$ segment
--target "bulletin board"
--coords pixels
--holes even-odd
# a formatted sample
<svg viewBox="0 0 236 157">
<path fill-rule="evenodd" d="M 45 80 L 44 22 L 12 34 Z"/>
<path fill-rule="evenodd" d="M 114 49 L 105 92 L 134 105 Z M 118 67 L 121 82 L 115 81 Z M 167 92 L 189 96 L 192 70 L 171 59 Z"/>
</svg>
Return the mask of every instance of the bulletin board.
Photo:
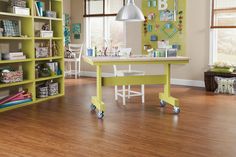
<svg viewBox="0 0 236 157">
<path fill-rule="evenodd" d="M 175 45 L 179 46 L 179 51 L 178 49 L 177 55 L 178 55 L 182 56 L 186 54 L 186 46 L 185 42 L 186 36 L 186 0 L 143 0 L 142 3 L 142 10 L 144 14 L 145 18 L 145 22 L 143 22 L 142 31 L 142 46 L 143 54 L 147 54 L 147 50 L 146 52 L 145 47 L 147 48 L 150 44 L 151 48 L 157 49 L 158 47 L 158 41 L 169 41 L 169 45 Z M 162 3 L 166 4 L 164 3 L 166 2 L 168 6 L 162 5 L 160 4 Z"/>
</svg>

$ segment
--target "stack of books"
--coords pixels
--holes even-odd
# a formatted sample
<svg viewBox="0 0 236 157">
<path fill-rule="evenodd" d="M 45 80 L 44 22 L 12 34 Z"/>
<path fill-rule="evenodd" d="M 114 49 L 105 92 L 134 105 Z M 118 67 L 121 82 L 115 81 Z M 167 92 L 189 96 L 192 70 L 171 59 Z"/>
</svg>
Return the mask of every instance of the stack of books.
<svg viewBox="0 0 236 157">
<path fill-rule="evenodd" d="M 2 59 L 5 60 L 22 60 L 26 59 L 26 57 L 23 52 L 8 52 L 10 53 L 6 53 L 2 54 Z"/>
<path fill-rule="evenodd" d="M 12 94 L 1 99 L 0 100 L 0 109 L 3 108 L 9 107 L 12 106 L 21 104 L 29 102 L 33 101 L 32 100 L 32 94 L 27 92 L 28 91 L 24 90 L 19 92 L 18 92 L 14 94 Z"/>
<path fill-rule="evenodd" d="M 37 16 L 44 16 L 45 12 L 45 3 L 40 1 L 35 1 L 35 5 L 36 11 Z"/>
</svg>

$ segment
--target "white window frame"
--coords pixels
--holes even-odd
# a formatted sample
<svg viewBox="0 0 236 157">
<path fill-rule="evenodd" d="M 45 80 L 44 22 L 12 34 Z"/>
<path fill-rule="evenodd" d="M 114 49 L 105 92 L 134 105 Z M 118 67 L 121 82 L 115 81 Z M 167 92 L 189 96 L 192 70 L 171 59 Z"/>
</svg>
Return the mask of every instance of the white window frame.
<svg viewBox="0 0 236 157">
<path fill-rule="evenodd" d="M 91 41 L 91 36 L 90 32 L 91 28 L 92 27 L 90 22 L 90 18 L 94 18 L 92 17 L 86 17 L 85 20 L 85 26 L 86 30 L 85 28 L 86 33 L 85 31 L 86 37 L 85 35 L 86 46 L 87 50 L 89 48 L 92 48 Z M 108 16 L 109 17 L 104 16 L 103 18 L 102 16 L 103 24 L 103 38 L 104 36 L 103 42 L 103 46 L 106 46 L 104 41 L 106 40 L 104 39 L 109 39 L 110 37 L 110 29 L 109 25 L 110 26 L 109 22 L 106 21 L 110 21 L 106 19 L 110 17 Z M 126 46 L 126 25 L 123 21 L 123 28 L 124 36 L 123 40 L 124 42 L 124 46 Z"/>
<path fill-rule="evenodd" d="M 213 18 L 212 11 L 213 8 L 212 4 L 212 0 L 210 2 L 210 22 L 209 27 L 210 41 L 209 52 L 210 50 L 209 57 L 209 65 L 213 65 L 217 60 L 217 56 L 218 52 L 217 47 L 218 39 L 217 37 L 218 29 L 221 29 L 219 28 L 212 29 L 211 27 L 212 25 L 212 16 Z M 224 28 L 222 29 L 226 29 L 228 28 Z"/>
</svg>

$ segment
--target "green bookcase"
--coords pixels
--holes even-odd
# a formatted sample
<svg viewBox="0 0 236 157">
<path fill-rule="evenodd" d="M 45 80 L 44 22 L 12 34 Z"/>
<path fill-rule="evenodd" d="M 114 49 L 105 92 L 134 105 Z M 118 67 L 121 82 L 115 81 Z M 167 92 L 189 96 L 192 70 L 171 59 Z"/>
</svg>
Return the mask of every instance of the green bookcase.
<svg viewBox="0 0 236 157">
<path fill-rule="evenodd" d="M 39 0 L 45 3 L 47 10 L 55 11 L 57 14 L 57 18 L 43 17 L 37 16 L 35 4 L 35 0 L 27 0 L 27 7 L 30 8 L 30 16 L 24 16 L 6 12 L 3 2 L 0 2 L 0 19 L 12 19 L 21 21 L 21 34 L 25 36 L 21 37 L 0 37 L 0 44 L 7 44 L 11 46 L 11 44 L 19 43 L 21 45 L 21 49 L 28 58 L 24 60 L 0 60 L 0 67 L 8 65 L 21 64 L 23 68 L 24 78 L 22 82 L 11 83 L 7 84 L 0 83 L 0 90 L 10 89 L 14 89 L 18 90 L 19 88 L 26 89 L 32 94 L 32 102 L 12 106 L 0 109 L 0 113 L 1 112 L 33 104 L 40 102 L 45 101 L 59 97 L 64 96 L 64 60 L 63 29 L 63 18 L 62 20 L 63 12 L 63 0 Z M 62 73 L 61 75 L 52 76 L 48 77 L 36 78 L 35 73 L 35 66 L 39 63 L 49 62 L 54 61 L 58 62 Z M 37 98 L 36 93 L 37 84 L 52 80 L 59 83 L 59 95 L 50 96 L 45 98 Z M 35 48 L 38 42 L 49 42 L 51 47 L 53 42 L 57 43 L 56 44 L 58 54 L 55 56 L 51 56 L 47 58 L 36 58 L 35 52 Z M 54 33 L 53 38 L 42 38 L 35 35 L 35 26 L 37 21 L 44 22 L 50 24 L 50 28 Z"/>
</svg>

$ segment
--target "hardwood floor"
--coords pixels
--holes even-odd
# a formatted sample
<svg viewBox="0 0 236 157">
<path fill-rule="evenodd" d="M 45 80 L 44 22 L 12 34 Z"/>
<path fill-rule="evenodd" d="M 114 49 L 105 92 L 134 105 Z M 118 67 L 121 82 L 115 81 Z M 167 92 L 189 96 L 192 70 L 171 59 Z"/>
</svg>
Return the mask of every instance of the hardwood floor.
<svg viewBox="0 0 236 157">
<path fill-rule="evenodd" d="M 158 92 L 162 90 L 162 86 L 146 86 L 146 102 L 144 106 L 140 104 L 142 98 L 131 98 L 125 107 L 120 100 L 118 103 L 114 101 L 114 89 L 109 87 L 104 88 L 104 101 L 107 105 L 107 109 L 104 120 L 98 120 L 95 113 L 89 112 L 90 97 L 95 94 L 95 79 L 83 78 L 77 81 L 71 80 L 66 80 L 66 97 L 51 101 L 6 112 L 0 114 L 0 157 L 205 157 L 236 157 L 236 96 L 218 95 L 211 93 L 206 93 L 202 88 L 195 88 L 175 86 L 172 87 L 172 95 L 179 98 L 181 103 L 181 112 L 179 116 L 172 114 L 172 108 L 168 107 L 163 110 L 159 107 Z"/>
</svg>

